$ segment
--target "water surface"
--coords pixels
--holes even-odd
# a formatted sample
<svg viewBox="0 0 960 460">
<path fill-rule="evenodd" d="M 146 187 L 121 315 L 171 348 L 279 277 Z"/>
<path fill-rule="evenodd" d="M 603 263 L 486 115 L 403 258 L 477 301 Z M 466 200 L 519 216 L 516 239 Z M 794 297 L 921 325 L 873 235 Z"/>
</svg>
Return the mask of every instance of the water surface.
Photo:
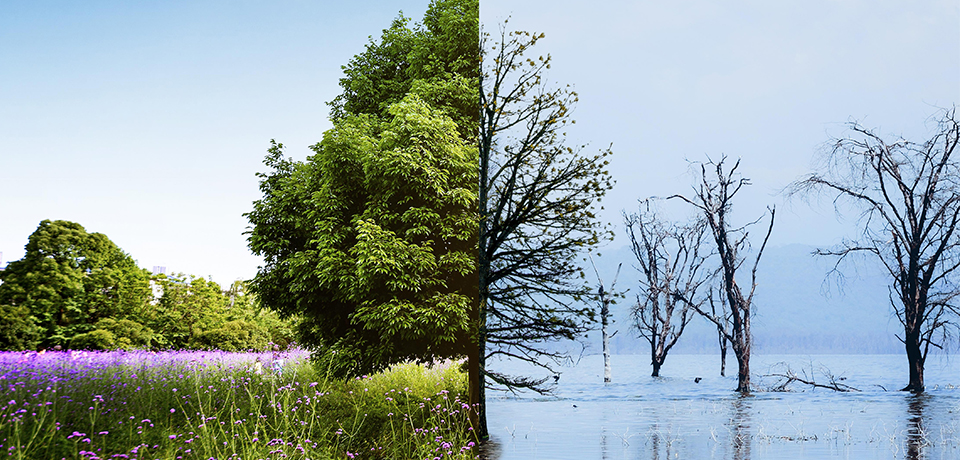
<svg viewBox="0 0 960 460">
<path fill-rule="evenodd" d="M 736 361 L 729 357 L 727 364 L 728 377 L 719 377 L 719 355 L 670 355 L 658 378 L 650 377 L 649 357 L 637 355 L 612 356 L 613 383 L 603 384 L 602 356 L 584 356 L 576 366 L 563 367 L 553 396 L 488 392 L 489 457 L 501 460 L 526 459 L 778 459 L 813 458 L 870 459 L 960 459 L 960 357 L 930 357 L 925 376 L 928 392 L 918 396 L 896 390 L 906 385 L 906 359 L 899 355 L 788 355 L 754 356 L 751 364 L 758 390 L 746 397 L 732 391 L 736 386 Z M 858 388 L 860 392 L 841 393 L 793 383 L 789 392 L 761 391 L 777 385 L 779 378 L 762 376 L 785 371 L 787 367 L 827 384 L 826 372 L 833 374 L 838 382 Z M 493 370 L 510 373 L 537 374 L 523 363 L 498 361 L 490 366 Z"/>
</svg>

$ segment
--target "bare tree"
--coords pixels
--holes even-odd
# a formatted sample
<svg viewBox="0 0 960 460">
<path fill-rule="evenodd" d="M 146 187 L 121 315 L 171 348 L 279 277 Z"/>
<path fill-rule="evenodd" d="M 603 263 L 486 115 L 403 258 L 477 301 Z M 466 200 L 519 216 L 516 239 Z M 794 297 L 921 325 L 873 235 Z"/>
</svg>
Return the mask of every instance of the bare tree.
<svg viewBox="0 0 960 460">
<path fill-rule="evenodd" d="M 640 336 L 650 344 L 652 376 L 657 377 L 669 351 L 675 344 L 695 314 L 694 310 L 705 302 L 707 297 L 703 291 L 708 288 L 712 277 L 708 270 L 706 263 L 711 254 L 703 245 L 706 227 L 705 222 L 699 219 L 688 226 L 668 225 L 661 221 L 650 207 L 650 202 L 644 202 L 638 214 L 624 215 L 626 229 L 630 239 L 631 249 L 639 265 L 638 269 L 643 275 L 639 281 L 641 287 L 633 313 Z"/>
<path fill-rule="evenodd" d="M 610 322 L 610 310 L 609 306 L 614 303 L 612 297 L 616 296 L 613 291 L 623 263 L 618 264 L 617 271 L 610 286 L 610 291 L 605 290 L 604 284 L 591 255 L 590 259 L 598 280 L 598 299 L 600 303 L 601 327 L 602 343 L 604 366 L 604 382 L 609 384 L 612 380 L 611 357 L 609 342 L 618 331 L 613 332 L 613 334 L 608 334 L 608 326 Z"/>
<path fill-rule="evenodd" d="M 838 248 L 817 250 L 815 254 L 836 257 L 835 273 L 845 259 L 857 253 L 875 256 L 891 277 L 890 298 L 894 312 L 904 328 L 903 337 L 897 336 L 905 345 L 909 368 L 909 381 L 904 391 L 922 392 L 924 364 L 931 346 L 939 348 L 948 337 L 958 308 L 953 302 L 960 290 L 955 278 L 960 262 L 960 241 L 956 232 L 960 214 L 960 166 L 954 157 L 960 133 L 954 110 L 943 112 L 933 136 L 925 142 L 917 143 L 900 138 L 887 140 L 856 122 L 849 123 L 850 135 L 832 141 L 818 170 L 795 183 L 787 190 L 791 193 L 819 193 L 831 196 L 838 211 L 842 201 L 860 209 L 861 234 L 857 238 L 844 241 Z"/>
<path fill-rule="evenodd" d="M 578 95 L 566 87 L 551 88 L 544 79 L 551 57 L 527 57 L 527 53 L 544 35 L 505 31 L 505 24 L 495 42 L 485 34 L 481 37 L 482 69 L 480 80 L 479 180 L 479 233 L 478 380 L 471 379 L 471 385 L 479 388 L 479 436 L 486 439 L 484 392 L 486 383 L 545 392 L 544 380 L 498 374 L 486 368 L 487 358 L 503 355 L 549 369 L 569 355 L 544 346 L 545 342 L 577 338 L 588 330 L 594 311 L 581 305 L 590 292 L 580 265 L 570 262 L 610 235 L 596 217 L 597 203 L 613 185 L 606 167 L 610 149 L 590 155 L 566 145 L 565 130 L 573 123 L 570 114 Z"/>
<path fill-rule="evenodd" d="M 708 299 L 710 306 L 710 316 L 718 321 L 712 321 L 717 329 L 718 341 L 721 354 L 721 362 L 720 375 L 725 377 L 726 357 L 729 343 L 724 331 L 732 329 L 732 316 L 729 309 L 726 304 L 725 297 L 721 293 L 721 289 L 718 289 L 716 298 L 719 299 L 720 307 L 719 314 L 717 310 L 717 304 L 712 289 Z"/>
<path fill-rule="evenodd" d="M 750 359 L 752 346 L 751 325 L 751 315 L 755 291 L 757 286 L 756 277 L 758 265 L 773 228 L 776 209 L 769 208 L 770 222 L 765 236 L 750 270 L 750 287 L 745 296 L 736 280 L 736 275 L 743 267 L 746 257 L 743 253 L 749 248 L 748 227 L 760 222 L 761 218 L 740 227 L 734 227 L 728 219 L 732 206 L 732 200 L 743 187 L 750 184 L 749 179 L 742 177 L 737 171 L 740 164 L 739 160 L 728 170 L 724 170 L 725 156 L 718 162 L 700 163 L 699 183 L 694 187 L 694 194 L 690 197 L 675 195 L 669 198 L 678 198 L 697 208 L 705 221 L 716 246 L 719 261 L 720 293 L 729 311 L 730 319 L 729 323 L 713 310 L 708 312 L 692 299 L 683 299 L 702 315 L 715 324 L 730 344 L 738 363 L 738 392 L 750 392 Z"/>
</svg>

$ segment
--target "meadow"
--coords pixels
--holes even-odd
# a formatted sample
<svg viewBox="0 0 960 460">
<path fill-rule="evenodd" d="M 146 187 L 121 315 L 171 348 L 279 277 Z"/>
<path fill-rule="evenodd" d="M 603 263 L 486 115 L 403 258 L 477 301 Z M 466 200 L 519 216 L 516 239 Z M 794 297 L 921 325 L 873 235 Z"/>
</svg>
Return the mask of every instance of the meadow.
<svg viewBox="0 0 960 460">
<path fill-rule="evenodd" d="M 476 457 L 466 398 L 466 377 L 455 361 L 431 365 L 399 364 L 380 374 L 348 380 L 332 379 L 321 366 L 311 365 L 308 351 L 294 350 L 280 353 L 174 352 L 122 351 L 100 352 L 66 351 L 0 353 L 0 455 L 18 459 L 210 459 L 443 459 Z"/>
</svg>

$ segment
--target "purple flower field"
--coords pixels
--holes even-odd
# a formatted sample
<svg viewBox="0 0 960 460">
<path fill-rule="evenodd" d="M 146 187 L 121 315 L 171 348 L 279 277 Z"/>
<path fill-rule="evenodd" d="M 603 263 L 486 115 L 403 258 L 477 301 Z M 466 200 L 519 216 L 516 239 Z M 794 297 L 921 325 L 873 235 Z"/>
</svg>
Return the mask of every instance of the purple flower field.
<svg viewBox="0 0 960 460">
<path fill-rule="evenodd" d="M 412 364 L 400 364 L 381 374 L 345 381 L 329 380 L 310 364 L 308 351 L 296 350 L 281 353 L 173 352 L 0 352 L 0 455 L 21 459 L 288 459 L 365 458 L 476 458 L 468 417 L 470 408 L 458 394 L 465 393 L 465 377 L 454 364 L 438 365 L 428 368 Z"/>
</svg>

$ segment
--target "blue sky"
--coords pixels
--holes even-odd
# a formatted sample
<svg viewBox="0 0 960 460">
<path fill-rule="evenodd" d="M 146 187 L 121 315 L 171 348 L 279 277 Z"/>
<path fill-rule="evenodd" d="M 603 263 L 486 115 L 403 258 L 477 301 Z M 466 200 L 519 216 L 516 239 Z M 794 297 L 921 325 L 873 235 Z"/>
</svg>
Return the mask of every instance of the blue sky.
<svg viewBox="0 0 960 460">
<path fill-rule="evenodd" d="M 0 247 L 4 263 L 22 257 L 25 240 L 43 218 L 71 220 L 105 234 L 147 268 L 157 265 L 226 283 L 253 276 L 260 261 L 246 248 L 244 214 L 260 195 L 255 175 L 272 137 L 285 144 L 293 157 L 303 159 L 328 125 L 326 103 L 337 94 L 341 67 L 400 12 L 419 19 L 427 1 L 317 2 L 287 0 L 274 2 L 178 1 L 4 2 L 0 6 Z M 960 103 L 960 4 L 954 0 L 907 2 L 852 0 L 768 1 L 584 2 L 569 0 L 481 0 L 481 19 L 488 31 L 512 14 L 511 27 L 547 33 L 538 50 L 555 58 L 548 80 L 573 85 L 581 95 L 570 140 L 601 148 L 614 143 L 613 173 L 618 183 L 605 202 L 604 218 L 620 230 L 620 211 L 634 209 L 637 198 L 687 192 L 691 180 L 686 161 L 724 154 L 743 159 L 742 170 L 754 183 L 737 202 L 736 217 L 751 220 L 775 203 L 779 217 L 771 243 L 832 244 L 856 227 L 853 218 L 838 222 L 829 208 L 813 210 L 803 203 L 785 203 L 775 192 L 810 168 L 816 151 L 852 117 L 885 133 L 921 140 L 928 134 L 924 122 L 939 108 Z"/>
<path fill-rule="evenodd" d="M 341 68 L 402 11 L 407 17 L 421 18 L 428 1 L 341 2 L 337 1 L 75 1 L 0 2 L 0 216 L 0 248 L 4 263 L 21 258 L 28 237 L 43 219 L 76 221 L 90 231 L 104 233 L 145 267 L 166 266 L 169 271 L 211 277 L 222 284 L 252 277 L 261 261 L 247 250 L 243 214 L 260 195 L 256 175 L 272 138 L 288 145 L 287 153 L 302 160 L 329 126 L 326 103 L 338 94 Z"/>
<path fill-rule="evenodd" d="M 487 31 L 497 32 L 499 22 L 511 15 L 510 28 L 546 33 L 536 54 L 551 53 L 554 63 L 547 79 L 558 84 L 572 84 L 581 97 L 573 115 L 578 123 L 569 132 L 571 139 L 597 149 L 613 144 L 612 172 L 618 183 L 605 201 L 604 217 L 621 234 L 621 210 L 635 211 L 637 198 L 689 192 L 692 178 L 686 161 L 721 157 L 742 158 L 741 170 L 754 184 L 740 192 L 733 213 L 743 224 L 760 216 L 768 204 L 777 206 L 777 221 L 770 244 L 794 244 L 831 245 L 856 231 L 856 213 L 839 222 L 829 204 L 814 209 L 802 202 L 787 203 L 776 192 L 811 169 L 815 155 L 831 137 L 844 134 L 845 123 L 853 118 L 881 133 L 922 141 L 930 134 L 928 118 L 938 110 L 960 103 L 960 2 L 935 0 L 916 2 L 873 0 L 736 1 L 682 0 L 671 2 L 584 2 L 572 0 L 481 0 L 481 20 Z"/>
</svg>

